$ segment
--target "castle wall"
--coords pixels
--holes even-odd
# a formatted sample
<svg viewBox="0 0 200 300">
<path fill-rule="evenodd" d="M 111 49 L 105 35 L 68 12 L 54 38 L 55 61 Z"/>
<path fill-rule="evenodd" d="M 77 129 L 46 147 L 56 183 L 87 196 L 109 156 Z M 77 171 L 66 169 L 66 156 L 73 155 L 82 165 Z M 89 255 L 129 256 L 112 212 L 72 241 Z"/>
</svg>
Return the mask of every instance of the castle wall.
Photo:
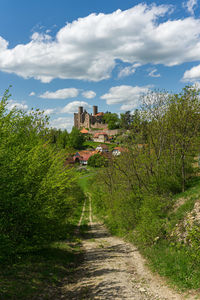
<svg viewBox="0 0 200 300">
<path fill-rule="evenodd" d="M 107 129 L 107 124 L 99 123 L 93 123 L 95 124 L 91 124 L 91 128 L 102 129 L 100 128 L 104 129 Z"/>
<path fill-rule="evenodd" d="M 90 115 L 87 113 L 85 113 L 84 119 L 82 123 L 81 122 L 80 127 L 90 128 Z"/>
<path fill-rule="evenodd" d="M 74 127 L 79 128 L 78 115 L 78 113 L 74 113 Z"/>
<path fill-rule="evenodd" d="M 106 128 L 102 131 L 105 133 L 109 136 L 112 136 L 118 134 L 122 132 L 120 129 L 109 130 Z M 92 134 L 96 133 L 92 130 L 89 130 L 90 135 L 91 134 Z M 106 125 L 105 123 L 104 125 Z"/>
</svg>

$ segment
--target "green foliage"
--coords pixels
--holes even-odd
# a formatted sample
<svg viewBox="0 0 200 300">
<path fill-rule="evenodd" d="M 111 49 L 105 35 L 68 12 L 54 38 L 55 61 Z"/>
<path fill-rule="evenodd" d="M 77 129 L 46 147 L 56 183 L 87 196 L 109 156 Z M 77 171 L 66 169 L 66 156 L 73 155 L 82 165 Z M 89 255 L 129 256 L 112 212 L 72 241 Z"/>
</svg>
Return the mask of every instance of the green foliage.
<svg viewBox="0 0 200 300">
<path fill-rule="evenodd" d="M 110 130 L 119 128 L 120 124 L 120 121 L 118 115 L 116 113 L 112 113 L 108 112 L 109 113 L 105 113 L 103 117 L 103 120 L 106 121 L 104 122 L 108 124 L 108 129 Z"/>
<path fill-rule="evenodd" d="M 83 134 L 75 127 L 73 127 L 71 132 L 69 136 L 69 143 L 68 145 L 73 148 L 76 149 L 82 149 L 83 147 L 83 146 L 85 139 L 84 134 Z"/>
<path fill-rule="evenodd" d="M 130 112 L 131 111 L 126 111 L 128 112 L 122 113 L 120 115 L 120 127 L 125 129 L 129 129 L 131 124 L 133 120 L 132 116 Z"/>
<path fill-rule="evenodd" d="M 144 196 L 143 202 L 140 209 L 139 216 L 139 221 L 136 227 L 135 232 L 135 236 L 132 238 L 138 243 L 144 245 L 152 245 L 157 240 L 165 236 L 165 225 L 164 227 L 166 220 L 166 212 L 169 207 L 170 203 L 170 199 L 164 198 L 165 197 L 160 197 L 157 195 L 148 195 Z"/>
<path fill-rule="evenodd" d="M 46 299 L 50 299 L 53 295 L 53 299 L 60 298 L 60 293 L 58 292 L 61 281 L 66 278 L 71 279 L 73 275 L 83 258 L 80 247 L 80 241 L 73 239 L 73 243 L 59 242 L 48 246 L 42 249 L 38 249 L 27 253 L 21 253 L 17 256 L 12 264 L 5 263 L 0 266 L 0 299 L 8 300 L 9 299 L 18 299 L 22 300 L 33 299 L 39 299 L 44 296 Z"/>
<path fill-rule="evenodd" d="M 186 86 L 180 94 L 171 94 L 164 92 L 153 92 L 144 96 L 142 100 L 142 107 L 132 115 L 128 112 L 121 115 L 121 126 L 130 130 L 123 140 L 128 150 L 118 157 L 104 170 L 100 170 L 99 174 L 95 176 L 91 185 L 93 204 L 97 213 L 114 233 L 126 235 L 139 246 L 150 259 L 153 266 L 159 270 L 160 274 L 173 278 L 176 284 L 182 287 L 195 288 L 199 287 L 199 268 L 200 264 L 199 245 L 200 235 L 199 224 L 194 224 L 188 234 L 188 245 L 180 244 L 171 234 L 176 226 L 193 207 L 195 202 L 199 197 L 199 185 L 186 191 L 184 190 L 190 186 L 195 173 L 199 171 L 194 163 L 194 158 L 198 157 L 200 141 L 200 109 L 199 90 Z M 173 194 L 184 192 L 179 196 L 188 197 L 184 204 L 175 210 L 172 209 L 174 203 Z"/>
<path fill-rule="evenodd" d="M 48 119 L 44 117 L 42 113 L 33 111 L 29 114 L 15 109 L 8 112 L 6 108 L 9 91 L 6 92 L 0 104 L 0 162 L 0 237 L 0 258 L 35 247 L 49 243 L 54 240 L 62 238 L 66 235 L 68 221 L 76 209 L 79 202 L 82 202 L 82 192 L 76 183 L 73 171 L 63 167 L 63 157 L 61 153 L 55 152 L 52 146 L 48 144 L 49 134 L 46 126 Z"/>
<path fill-rule="evenodd" d="M 195 261 L 191 255 L 190 249 L 185 246 L 181 245 L 175 245 L 166 240 L 163 240 L 150 247 L 147 247 L 141 250 L 144 255 L 149 258 L 151 268 L 162 276 L 166 276 L 171 284 L 175 285 L 182 289 L 198 289 L 200 284 L 200 266 L 199 262 Z"/>
<path fill-rule="evenodd" d="M 49 131 L 48 135 L 49 137 L 49 142 L 54 145 L 58 148 L 61 149 L 65 149 L 67 145 L 69 142 L 69 135 L 67 131 L 68 130 L 63 130 L 63 131 L 59 129 L 58 130 L 53 128 L 52 127 Z"/>
<path fill-rule="evenodd" d="M 103 156 L 98 153 L 96 154 L 95 154 L 88 159 L 88 165 L 92 167 L 101 167 L 106 165 L 106 160 Z"/>
<path fill-rule="evenodd" d="M 51 128 L 48 134 L 48 136 L 50 144 L 54 145 L 57 149 L 83 149 L 84 146 L 83 145 L 85 141 L 85 137 L 84 134 L 81 133 L 80 130 L 74 127 L 73 128 L 70 134 L 69 132 L 68 134 L 67 130 L 53 129 Z"/>
</svg>

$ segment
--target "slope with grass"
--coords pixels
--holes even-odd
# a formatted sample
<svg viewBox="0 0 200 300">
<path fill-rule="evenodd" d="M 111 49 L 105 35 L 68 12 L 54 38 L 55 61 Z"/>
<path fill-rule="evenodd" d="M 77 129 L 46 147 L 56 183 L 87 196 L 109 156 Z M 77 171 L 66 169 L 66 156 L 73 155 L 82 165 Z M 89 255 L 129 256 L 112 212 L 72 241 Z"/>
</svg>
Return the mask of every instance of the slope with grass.
<svg viewBox="0 0 200 300">
<path fill-rule="evenodd" d="M 167 277 L 170 283 L 177 286 L 182 289 L 200 289 L 200 254 L 199 250 L 200 240 L 200 227 L 199 210 L 200 194 L 200 180 L 197 178 L 191 187 L 185 193 L 177 194 L 174 198 L 174 205 L 172 209 L 166 217 L 166 236 L 154 243 L 151 247 L 141 248 L 141 252 L 149 259 L 151 268 L 158 273 Z"/>
</svg>

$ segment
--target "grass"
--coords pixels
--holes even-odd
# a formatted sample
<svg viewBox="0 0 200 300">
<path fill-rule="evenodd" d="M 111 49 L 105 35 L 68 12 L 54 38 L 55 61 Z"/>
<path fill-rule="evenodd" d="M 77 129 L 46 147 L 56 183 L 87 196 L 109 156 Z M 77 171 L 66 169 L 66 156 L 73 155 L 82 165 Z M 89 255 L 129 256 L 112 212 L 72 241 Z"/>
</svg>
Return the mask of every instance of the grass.
<svg viewBox="0 0 200 300">
<path fill-rule="evenodd" d="M 59 241 L 52 243 L 52 244 L 41 249 L 30 250 L 23 253 L 19 253 L 8 261 L 1 262 L 0 267 L 0 299 L 4 300 L 11 299 L 15 300 L 40 299 L 50 299 L 59 298 L 59 287 L 63 284 L 63 280 L 70 282 L 73 278 L 73 274 L 76 268 L 81 262 L 83 258 L 80 239 L 78 239 L 75 233 L 82 210 L 83 201 L 80 201 L 78 205 L 75 208 L 70 218 L 68 218 L 65 231 L 66 241 Z"/>
<path fill-rule="evenodd" d="M 87 234 L 89 228 L 88 223 L 89 225 L 89 212 L 90 214 L 89 207 L 89 201 L 88 197 L 86 197 L 85 212 L 83 217 L 82 220 L 79 231 L 80 232 L 80 236 L 83 237 L 85 237 Z"/>
<path fill-rule="evenodd" d="M 78 239 L 76 242 L 70 244 L 65 242 L 61 242 L 53 244 L 47 248 L 22 254 L 16 258 L 15 262 L 9 265 L 0 265 L 0 299 L 17 299 L 21 300 L 34 299 L 52 299 L 52 293 L 56 297 L 59 288 L 62 284 L 63 279 L 67 277 L 68 283 L 73 277 L 73 272 L 82 259 L 82 254 L 80 248 L 80 243 Z"/>
<path fill-rule="evenodd" d="M 90 181 L 90 179 L 94 176 L 97 171 L 95 168 L 89 167 L 87 166 L 88 173 L 82 174 L 81 173 L 78 179 L 78 183 L 80 187 L 81 187 L 85 194 L 86 193 L 87 193 L 89 189 Z"/>
<path fill-rule="evenodd" d="M 185 246 L 172 245 L 169 241 L 162 240 L 157 244 L 142 250 L 142 252 L 148 259 L 150 263 L 151 270 L 158 272 L 161 276 L 165 276 L 172 285 L 176 286 L 182 290 L 189 289 L 199 289 L 200 285 L 200 265 L 195 262 L 193 258 L 189 254 L 189 249 Z"/>
<path fill-rule="evenodd" d="M 199 198 L 200 194 L 200 180 L 199 178 L 195 178 L 197 179 L 192 181 L 193 186 L 192 186 L 185 191 L 185 192 L 175 195 L 174 199 L 172 200 L 177 201 L 178 201 L 179 198 L 183 198 L 186 200 L 185 201 L 175 212 L 171 212 L 168 217 L 168 222 L 169 230 L 174 228 L 174 226 L 182 220 L 186 215 L 186 214 L 192 210 L 197 199 Z"/>
<path fill-rule="evenodd" d="M 109 150 L 111 151 L 112 150 L 119 145 L 112 143 L 107 143 L 95 142 L 91 141 L 87 141 L 83 143 L 85 149 L 86 148 L 90 148 L 88 147 L 95 148 L 99 145 L 102 144 L 103 144 L 107 145 Z"/>
<path fill-rule="evenodd" d="M 191 253 L 191 249 L 187 246 L 178 242 L 174 241 L 170 238 L 170 233 L 181 220 L 183 220 L 187 213 L 193 209 L 195 202 L 199 199 L 200 193 L 200 182 L 199 178 L 195 178 L 186 192 L 178 194 L 174 197 L 174 201 L 178 201 L 179 198 L 185 198 L 185 202 L 176 210 L 171 212 L 168 216 L 167 226 L 168 238 L 163 238 L 157 243 L 149 247 L 144 248 L 140 249 L 144 256 L 148 258 L 151 268 L 162 276 L 167 277 L 170 283 L 174 285 L 183 290 L 190 289 L 200 289 L 200 263 L 197 262 L 195 255 L 199 257 L 199 253 Z"/>
</svg>

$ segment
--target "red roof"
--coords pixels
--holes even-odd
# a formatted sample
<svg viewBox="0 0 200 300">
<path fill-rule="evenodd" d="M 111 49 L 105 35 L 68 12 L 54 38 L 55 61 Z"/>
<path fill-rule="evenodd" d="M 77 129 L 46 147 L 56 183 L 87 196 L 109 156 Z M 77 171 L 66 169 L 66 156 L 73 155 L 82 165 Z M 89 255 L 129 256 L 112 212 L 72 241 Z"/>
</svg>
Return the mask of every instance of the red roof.
<svg viewBox="0 0 200 300">
<path fill-rule="evenodd" d="M 88 133 L 88 129 L 87 131 L 84 127 L 80 132 L 84 134 L 87 134 Z"/>
<path fill-rule="evenodd" d="M 95 115 L 96 116 L 103 116 L 105 114 L 102 112 L 100 112 Z"/>
<path fill-rule="evenodd" d="M 103 132 L 97 132 L 99 133 L 95 133 L 93 137 L 95 138 L 99 136 L 100 135 L 108 136 L 107 133 Z"/>
<path fill-rule="evenodd" d="M 73 159 L 76 160 L 76 158 L 80 158 L 78 159 L 80 160 L 88 161 L 89 158 L 95 154 L 99 152 L 95 151 L 83 150 L 84 151 L 80 151 L 75 154 L 77 155 L 74 155 Z"/>
</svg>

